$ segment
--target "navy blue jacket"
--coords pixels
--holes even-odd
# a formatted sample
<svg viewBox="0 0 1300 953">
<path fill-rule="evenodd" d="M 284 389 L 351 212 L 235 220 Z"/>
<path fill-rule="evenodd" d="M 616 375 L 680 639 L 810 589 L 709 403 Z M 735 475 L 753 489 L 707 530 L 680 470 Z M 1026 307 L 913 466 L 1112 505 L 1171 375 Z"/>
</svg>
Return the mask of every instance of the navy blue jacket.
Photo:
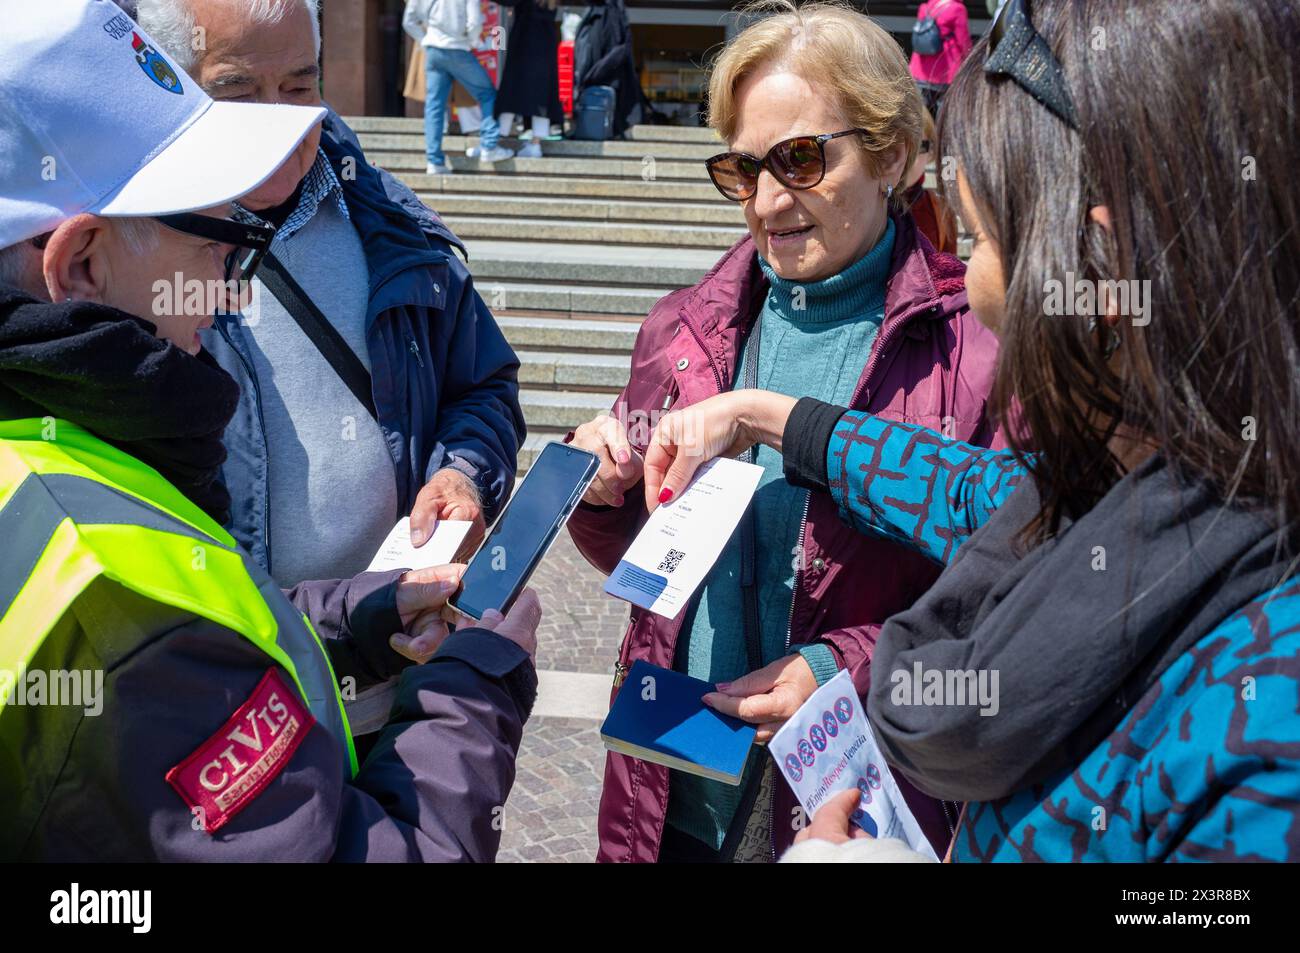
<svg viewBox="0 0 1300 953">
<path fill-rule="evenodd" d="M 436 471 L 449 467 L 467 474 L 479 488 L 489 524 L 509 496 L 526 427 L 518 399 L 518 361 L 453 248 L 464 252 L 464 246 L 407 186 L 367 161 L 353 132 L 332 111 L 325 120 L 320 144 L 340 180 L 352 222 L 362 242 L 371 280 L 366 335 L 375 408 L 394 463 L 399 507 L 409 513 L 421 488 Z M 262 396 L 243 327 L 236 316 L 218 316 L 211 352 L 255 399 L 242 402 L 224 437 L 229 457 L 222 474 L 232 494 L 231 533 L 265 569 L 273 571 L 268 511 L 267 444 L 262 418 Z"/>
</svg>

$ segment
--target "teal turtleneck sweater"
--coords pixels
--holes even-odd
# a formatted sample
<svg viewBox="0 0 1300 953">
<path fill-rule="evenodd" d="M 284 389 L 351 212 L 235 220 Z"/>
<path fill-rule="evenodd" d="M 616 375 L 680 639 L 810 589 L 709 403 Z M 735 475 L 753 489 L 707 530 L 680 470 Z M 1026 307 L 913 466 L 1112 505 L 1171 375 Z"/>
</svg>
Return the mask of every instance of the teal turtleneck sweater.
<svg viewBox="0 0 1300 953">
<path fill-rule="evenodd" d="M 771 286 L 759 318 L 761 329 L 757 371 L 757 387 L 795 397 L 811 396 L 841 406 L 849 406 L 883 320 L 885 292 L 894 241 L 894 224 L 890 220 L 883 236 L 867 255 L 836 275 L 806 285 L 779 277 L 762 257 L 758 261 Z M 762 446 L 754 461 L 764 468 L 754 500 L 756 560 L 763 665 L 789 654 L 787 641 L 795 574 L 796 553 L 807 492 L 785 482 L 781 454 Z M 702 586 L 685 619 L 675 658 L 675 669 L 709 682 L 732 681 L 749 671 L 743 624 L 739 545 L 733 537 Z M 734 817 L 742 788 L 672 770 L 667 823 L 717 849 Z M 837 672 L 836 660 L 827 645 L 816 644 L 799 649 L 821 685 Z M 748 341 L 739 359 L 734 389 L 742 386 Z M 763 767 L 767 757 L 761 752 L 750 760 L 749 771 Z"/>
</svg>

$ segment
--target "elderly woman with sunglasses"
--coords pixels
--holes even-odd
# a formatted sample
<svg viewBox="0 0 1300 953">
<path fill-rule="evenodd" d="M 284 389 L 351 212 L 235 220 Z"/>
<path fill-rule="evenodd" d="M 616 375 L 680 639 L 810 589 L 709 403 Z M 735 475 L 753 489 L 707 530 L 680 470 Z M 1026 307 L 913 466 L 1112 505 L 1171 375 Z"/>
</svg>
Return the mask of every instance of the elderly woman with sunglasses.
<svg viewBox="0 0 1300 953">
<path fill-rule="evenodd" d="M 996 436 L 984 409 L 994 374 L 996 341 L 968 312 L 961 262 L 934 250 L 898 205 L 896 193 L 921 139 L 921 105 L 899 45 L 873 21 L 847 8 L 826 4 L 776 5 L 778 12 L 740 33 L 719 56 L 710 81 L 710 121 L 729 149 L 706 163 L 721 194 L 742 204 L 750 235 L 732 247 L 698 285 L 672 293 L 657 304 L 641 327 L 627 387 L 611 412 L 578 428 L 569 438 L 602 459 L 599 476 L 568 525 L 574 541 L 592 565 L 610 573 L 646 518 L 641 457 L 661 412 L 746 386 L 819 399 L 938 429 L 976 445 L 990 445 Z M 636 658 L 718 684 L 719 707 L 757 725 L 762 743 L 824 682 L 844 668 L 865 693 L 875 635 L 885 618 L 909 605 L 937 576 L 937 566 L 893 543 L 856 534 L 839 520 L 830 494 L 805 492 L 784 482 L 780 453 L 759 447 L 753 459 L 764 472 L 750 512 L 689 606 L 674 620 L 635 609 L 616 666 L 616 687 Z M 784 783 L 772 783 L 764 750 L 756 747 L 740 787 L 727 786 L 614 753 L 608 757 L 600 816 L 600 860 L 768 860 L 790 843 L 802 820 Z M 940 852 L 946 846 L 956 810 L 909 789 L 916 813 Z"/>
<path fill-rule="evenodd" d="M 967 272 L 972 307 L 1002 340 L 993 413 L 1016 419 L 1007 452 L 977 448 L 903 421 L 757 390 L 723 394 L 661 419 L 645 459 L 645 495 L 652 506 L 664 487 L 681 487 L 703 461 L 761 443 L 781 449 L 790 481 L 828 491 L 862 532 L 895 538 L 947 567 L 931 589 L 879 631 L 866 710 L 889 765 L 932 795 L 967 803 L 951 854 L 954 861 L 1300 861 L 1300 481 L 1299 411 L 1300 200 L 1288 177 L 1299 159 L 1294 115 L 1271 106 L 1300 90 L 1300 5 L 1204 0 L 1177 33 L 1152 34 L 1144 28 L 1190 9 L 1180 0 L 1143 0 L 1141 17 L 1108 0 L 1009 0 L 948 93 L 941 122 L 942 152 L 957 159 L 960 206 L 977 239 Z M 901 842 L 876 841 L 850 825 L 856 790 L 826 802 L 785 860 L 907 860 Z M 911 677 L 917 671 L 996 674 L 994 704 L 918 704 Z M 1115 290 L 1065 316 L 1044 300 L 1044 288 L 1065 273 L 1091 277 L 1078 287 L 1148 286 L 1143 306 Z M 1243 188 L 1237 150 L 1188 144 L 1250 142 L 1257 175 Z M 1110 37 L 1105 61 L 1092 54 L 1096 35 Z"/>
</svg>

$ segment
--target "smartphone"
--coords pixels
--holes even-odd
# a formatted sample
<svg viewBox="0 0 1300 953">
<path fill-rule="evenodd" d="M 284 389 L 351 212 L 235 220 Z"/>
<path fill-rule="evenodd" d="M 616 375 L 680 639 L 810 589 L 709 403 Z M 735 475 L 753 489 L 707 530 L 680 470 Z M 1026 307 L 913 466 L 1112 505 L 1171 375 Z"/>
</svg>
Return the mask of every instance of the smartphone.
<svg viewBox="0 0 1300 953">
<path fill-rule="evenodd" d="M 590 452 L 558 442 L 551 442 L 544 447 L 467 566 L 458 591 L 448 602 L 457 611 L 477 622 L 489 608 L 506 614 L 539 564 L 571 513 L 596 476 L 599 466 L 598 458 Z"/>
</svg>

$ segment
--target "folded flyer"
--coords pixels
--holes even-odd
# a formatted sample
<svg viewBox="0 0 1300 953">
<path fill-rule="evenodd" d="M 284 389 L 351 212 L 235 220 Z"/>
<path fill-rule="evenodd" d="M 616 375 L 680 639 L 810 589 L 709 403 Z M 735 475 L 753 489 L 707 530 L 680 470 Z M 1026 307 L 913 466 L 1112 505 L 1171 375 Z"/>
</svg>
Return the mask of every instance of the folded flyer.
<svg viewBox="0 0 1300 953">
<path fill-rule="evenodd" d="M 853 822 L 875 838 L 897 838 L 928 857 L 939 860 L 907 804 L 875 740 L 849 673 L 843 670 L 814 693 L 772 739 L 768 749 L 809 818 L 836 793 L 856 787 L 860 793 L 859 807 L 852 816 Z"/>
</svg>

